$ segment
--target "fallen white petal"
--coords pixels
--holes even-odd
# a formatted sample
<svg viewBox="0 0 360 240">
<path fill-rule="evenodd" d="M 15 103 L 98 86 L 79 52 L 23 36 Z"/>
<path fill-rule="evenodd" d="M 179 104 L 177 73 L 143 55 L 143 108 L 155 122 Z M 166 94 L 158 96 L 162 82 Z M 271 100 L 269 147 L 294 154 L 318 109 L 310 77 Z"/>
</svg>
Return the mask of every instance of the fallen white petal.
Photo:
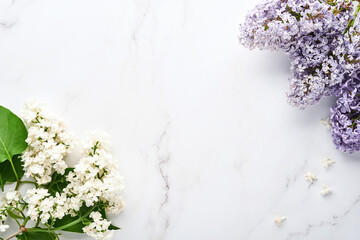
<svg viewBox="0 0 360 240">
<path fill-rule="evenodd" d="M 283 224 L 281 223 L 286 220 L 286 217 L 284 216 L 277 215 L 279 216 L 275 216 L 274 219 L 275 224 L 279 227 Z"/>
<path fill-rule="evenodd" d="M 330 158 L 327 157 L 323 159 L 322 158 L 321 162 L 325 169 L 326 169 L 333 164 L 337 162 L 335 161 L 330 159 Z"/>
<path fill-rule="evenodd" d="M 326 196 L 330 194 L 331 192 L 332 194 L 332 189 L 324 184 L 322 184 L 322 189 L 321 194 L 324 196 Z"/>
<path fill-rule="evenodd" d="M 311 183 L 312 183 L 317 180 L 318 180 L 317 176 L 311 171 L 308 171 L 305 175 L 305 179 Z"/>
</svg>

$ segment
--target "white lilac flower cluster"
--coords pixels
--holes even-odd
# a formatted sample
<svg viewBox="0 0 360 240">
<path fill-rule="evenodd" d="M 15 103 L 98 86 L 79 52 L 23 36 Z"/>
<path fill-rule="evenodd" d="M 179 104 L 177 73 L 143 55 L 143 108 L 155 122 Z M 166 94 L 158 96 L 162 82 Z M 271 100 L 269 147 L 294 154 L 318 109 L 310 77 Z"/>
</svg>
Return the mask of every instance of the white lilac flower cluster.
<svg viewBox="0 0 360 240">
<path fill-rule="evenodd" d="M 0 203 L 0 207 L 2 208 L 6 206 L 7 207 L 17 207 L 17 205 L 20 199 L 21 199 L 21 195 L 20 192 L 16 191 L 12 189 L 10 189 L 2 198 Z"/>
<path fill-rule="evenodd" d="M 98 212 L 93 212 L 90 214 L 90 218 L 94 221 L 89 224 L 89 225 L 84 227 L 83 230 L 86 234 L 98 240 L 108 240 L 112 238 L 113 236 L 113 231 L 111 230 L 109 231 L 108 229 L 111 223 L 111 222 L 106 220 L 102 218 L 101 214 Z"/>
<path fill-rule="evenodd" d="M 5 232 L 10 226 L 5 224 L 5 222 L 7 218 L 7 210 L 11 210 L 18 207 L 21 196 L 19 192 L 11 189 L 4 195 L 2 197 L 0 201 L 0 232 Z"/>
<path fill-rule="evenodd" d="M 28 130 L 28 137 L 26 141 L 28 143 L 28 147 L 22 156 L 22 160 L 24 163 L 24 167 L 26 171 L 25 175 L 28 177 L 32 177 L 36 179 L 39 184 L 45 184 L 51 182 L 51 175 L 55 172 L 60 174 L 64 174 L 66 168 L 68 167 L 63 158 L 69 153 L 73 146 L 71 135 L 65 131 L 63 122 L 52 116 L 48 112 L 42 104 L 35 100 L 33 100 L 26 103 L 22 113 L 22 118 L 23 118 Z"/>
<path fill-rule="evenodd" d="M 40 219 L 42 223 L 46 223 L 50 220 L 62 219 L 66 215 L 76 216 L 83 206 L 90 207 L 100 203 L 108 213 L 119 213 L 123 207 L 123 201 L 121 195 L 121 191 L 124 186 L 122 178 L 119 175 L 118 169 L 112 156 L 109 152 L 110 144 L 105 133 L 97 132 L 91 132 L 88 140 L 85 145 L 84 152 L 84 156 L 75 167 L 74 170 L 69 172 L 66 178 L 68 185 L 64 188 L 62 193 L 57 192 L 55 196 L 51 196 L 48 190 L 44 188 L 31 189 L 27 191 L 26 198 L 28 205 L 28 210 L 27 215 L 34 221 Z M 84 232 L 97 239 L 109 239 L 112 235 L 112 231 L 107 231 L 110 225 L 109 221 L 101 219 L 96 212 L 89 216 L 94 220 L 89 226 L 84 227 Z"/>
<path fill-rule="evenodd" d="M 359 1 L 351 0 L 267 0 L 258 5 L 247 15 L 245 23 L 240 25 L 240 43 L 246 47 L 263 49 L 278 50 L 288 55 L 291 62 L 291 76 L 289 80 L 290 89 L 287 95 L 289 103 L 302 109 L 319 101 L 323 96 L 336 95 L 339 99 L 336 106 L 332 108 L 332 130 L 334 142 L 340 150 L 352 152 L 360 150 L 360 128 L 358 129 L 360 99 L 357 93 L 357 88 L 360 83 L 358 73 L 360 66 L 360 32 L 359 17 L 360 6 Z"/>
<path fill-rule="evenodd" d="M 7 114 L 9 121 L 13 121 L 13 126 L 17 123 L 18 128 L 8 127 L 6 137 L 14 139 L 11 143 L 13 148 L 19 147 L 13 154 L 20 157 L 9 158 L 1 167 L 6 174 L 1 175 L 1 185 L 3 193 L 0 199 L 0 232 L 4 232 L 10 227 L 5 221 L 11 217 L 19 226 L 19 230 L 5 239 L 16 237 L 22 239 L 36 240 L 45 236 L 51 236 L 51 239 L 58 239 L 58 231 L 82 232 L 98 240 L 107 240 L 112 238 L 114 230 L 121 229 L 111 224 L 107 217 L 107 213 L 117 214 L 121 212 L 124 206 L 121 194 L 124 184 L 115 160 L 110 153 L 110 142 L 107 134 L 99 131 L 91 131 L 85 143 L 80 160 L 73 168 L 66 165 L 65 158 L 72 148 L 74 144 L 71 136 L 65 129 L 63 122 L 51 115 L 43 105 L 35 100 L 26 103 L 22 116 L 24 122 L 9 110 L 1 107 L 2 114 Z M 23 197 L 18 190 L 22 184 L 31 184 L 34 188 L 28 188 Z M 16 183 L 15 190 L 9 190 L 5 192 L 4 183 Z M 34 221 L 31 227 L 27 226 L 28 221 Z M 24 180 L 24 176 L 30 178 Z"/>
<path fill-rule="evenodd" d="M 29 189 L 26 194 L 25 199 L 28 204 L 28 209 L 27 214 L 31 220 L 36 221 L 40 219 L 43 224 L 47 223 L 51 219 L 62 219 L 69 211 L 69 207 L 66 203 L 66 195 L 62 193 L 60 194 L 57 192 L 55 197 L 51 196 L 50 195 L 47 189 L 43 188 L 37 188 L 39 189 L 33 188 L 35 189 Z"/>
<path fill-rule="evenodd" d="M 85 145 L 84 154 L 85 155 L 75 167 L 74 171 L 68 174 L 67 179 L 69 183 L 65 189 L 65 193 L 70 197 L 73 209 L 78 209 L 82 206 L 83 202 L 89 207 L 100 201 L 106 205 L 106 211 L 110 213 L 119 213 L 123 207 L 123 202 L 120 194 L 124 185 L 123 180 L 119 175 L 117 166 L 112 156 L 109 151 L 110 145 L 107 134 L 95 131 L 90 133 L 88 140 Z"/>
</svg>

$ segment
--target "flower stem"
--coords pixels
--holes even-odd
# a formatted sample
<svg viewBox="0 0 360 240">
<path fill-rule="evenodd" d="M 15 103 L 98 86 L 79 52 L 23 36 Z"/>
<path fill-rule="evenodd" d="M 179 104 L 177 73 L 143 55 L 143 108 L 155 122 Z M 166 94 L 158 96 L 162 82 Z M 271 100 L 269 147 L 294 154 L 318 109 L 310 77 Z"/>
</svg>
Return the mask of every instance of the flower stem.
<svg viewBox="0 0 360 240">
<path fill-rule="evenodd" d="M 38 184 L 36 182 L 32 181 L 21 181 L 21 183 L 30 184 L 32 184 L 36 186 L 37 188 Z"/>
<path fill-rule="evenodd" d="M 11 158 L 9 154 L 8 155 L 9 159 L 8 159 L 12 167 L 14 173 L 17 180 L 17 184 L 20 180 L 17 173 L 15 169 L 15 167 Z M 18 185 L 17 186 L 18 188 Z"/>
<path fill-rule="evenodd" d="M 29 221 L 30 217 L 26 217 L 22 225 L 22 226 L 26 226 L 27 222 Z"/>
<path fill-rule="evenodd" d="M 15 186 L 15 191 L 17 191 L 19 189 L 21 182 L 20 180 L 17 180 L 16 187 Z"/>
<path fill-rule="evenodd" d="M 36 222 L 35 227 L 36 229 L 39 225 L 41 220 L 40 219 L 39 217 L 37 221 Z"/>
<path fill-rule="evenodd" d="M 19 188 L 21 184 L 25 183 L 30 184 L 34 184 L 37 188 L 38 184 L 36 182 L 32 181 L 22 181 L 20 178 L 17 182 L 15 189 L 15 190 L 19 190 L 17 189 Z"/>
<path fill-rule="evenodd" d="M 19 227 L 21 228 L 16 232 L 9 236 L 4 239 L 4 240 L 8 240 L 20 234 L 25 231 L 26 231 L 26 228 L 22 226 L 23 227 Z"/>
</svg>

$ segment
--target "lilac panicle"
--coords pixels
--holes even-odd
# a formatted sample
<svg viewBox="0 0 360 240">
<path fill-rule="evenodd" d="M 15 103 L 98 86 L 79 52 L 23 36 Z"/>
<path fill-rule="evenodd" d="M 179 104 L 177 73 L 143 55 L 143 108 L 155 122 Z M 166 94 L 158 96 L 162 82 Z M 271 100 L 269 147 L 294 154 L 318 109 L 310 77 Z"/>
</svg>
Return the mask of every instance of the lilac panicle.
<svg viewBox="0 0 360 240">
<path fill-rule="evenodd" d="M 333 140 L 337 148 L 345 152 L 353 153 L 355 151 L 359 151 L 360 149 L 360 92 L 359 85 L 360 87 L 360 72 L 357 76 L 351 77 L 347 80 L 337 92 L 338 99 L 335 106 L 331 108 L 331 112 L 332 134 Z"/>
<path fill-rule="evenodd" d="M 317 0 L 265 0 L 247 15 L 245 23 L 240 25 L 240 43 L 251 49 L 257 48 L 261 49 L 280 50 L 289 56 L 291 63 L 291 77 L 289 81 L 290 90 L 287 95 L 290 104 L 302 108 L 316 103 L 324 96 L 332 95 L 345 78 L 353 74 L 360 67 L 359 32 L 358 19 L 354 20 L 354 13 L 355 1 Z M 349 23 L 353 20 L 352 28 L 348 29 Z"/>
</svg>

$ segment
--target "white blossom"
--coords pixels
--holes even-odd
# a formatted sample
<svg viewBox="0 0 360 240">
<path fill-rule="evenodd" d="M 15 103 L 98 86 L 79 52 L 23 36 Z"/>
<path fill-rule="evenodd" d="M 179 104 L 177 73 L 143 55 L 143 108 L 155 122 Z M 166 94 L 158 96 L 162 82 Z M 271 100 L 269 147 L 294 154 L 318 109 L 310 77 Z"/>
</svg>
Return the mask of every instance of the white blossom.
<svg viewBox="0 0 360 240">
<path fill-rule="evenodd" d="M 2 196 L 0 200 L 0 232 L 5 232 L 9 227 L 9 225 L 6 225 L 5 222 L 7 218 L 7 210 L 13 211 L 14 207 L 19 207 L 19 203 L 21 196 L 19 192 L 12 189 L 11 189 L 7 192 L 2 194 Z"/>
<path fill-rule="evenodd" d="M 16 205 L 19 201 L 21 197 L 20 192 L 16 191 L 12 189 L 11 189 L 3 195 L 1 207 L 8 206 L 16 206 Z"/>
<path fill-rule="evenodd" d="M 326 169 L 333 164 L 337 162 L 335 161 L 330 159 L 330 158 L 327 157 L 323 159 L 322 158 L 321 162 L 325 169 Z"/>
<path fill-rule="evenodd" d="M 284 216 L 278 216 L 280 215 L 276 216 L 275 215 L 274 220 L 275 224 L 279 227 L 282 225 L 283 221 L 287 220 L 286 219 L 286 217 Z"/>
<path fill-rule="evenodd" d="M 305 175 L 305 179 L 311 183 L 312 183 L 317 180 L 318 180 L 317 176 L 311 171 L 308 171 Z"/>
<path fill-rule="evenodd" d="M 124 186 L 123 180 L 120 175 L 115 161 L 110 153 L 110 144 L 107 134 L 95 131 L 90 133 L 90 136 L 85 143 L 83 151 L 83 156 L 73 170 L 69 172 L 66 178 L 68 185 L 61 191 L 51 196 L 48 190 L 42 187 L 30 189 L 28 190 L 24 199 L 28 204 L 27 216 L 29 216 L 31 220 L 36 221 L 40 219 L 42 223 L 46 223 L 50 220 L 60 219 L 67 215 L 76 216 L 81 207 L 85 205 L 88 207 L 101 203 L 107 213 L 119 213 L 123 207 L 123 203 L 121 192 Z M 48 121 L 40 106 L 36 103 L 28 107 L 28 112 L 24 118 L 28 125 L 32 125 L 32 130 L 29 130 L 29 138 L 27 139 L 29 146 L 23 157 L 28 175 L 34 177 L 41 185 L 51 181 L 51 176 L 55 171 L 63 175 L 66 165 L 63 158 L 68 152 L 67 146 L 70 146 L 71 140 L 61 136 L 65 135 L 63 127 L 59 121 L 53 119 Z M 108 231 L 110 222 L 102 218 L 100 212 L 92 212 L 89 217 L 94 220 L 88 226 L 84 227 L 84 232 L 96 239 L 103 240 L 109 239 L 113 236 L 113 231 Z M 16 199 L 17 194 L 9 192 L 8 199 Z M 50 150 L 51 155 L 47 154 Z M 56 136 L 54 139 L 50 136 Z"/>
<path fill-rule="evenodd" d="M 5 232 L 9 227 L 9 225 L 1 224 L 0 225 L 0 232 Z"/>
<path fill-rule="evenodd" d="M 34 189 L 29 189 L 26 194 L 25 199 L 28 204 L 28 209 L 27 214 L 30 218 L 31 220 L 36 221 L 40 217 L 44 217 L 44 219 L 43 223 L 47 221 L 49 218 L 46 213 L 42 214 L 41 211 L 45 209 L 44 205 L 42 205 L 42 203 L 46 197 L 50 196 L 47 189 L 41 188 L 37 188 L 39 189 L 32 188 Z M 41 205 L 41 209 L 40 208 Z"/>
<path fill-rule="evenodd" d="M 28 143 L 28 147 L 22 156 L 22 161 L 24 162 L 25 176 L 35 178 L 39 184 L 45 184 L 51 182 L 51 176 L 55 171 L 62 175 L 67 167 L 67 164 L 65 163 L 64 158 L 70 151 L 73 145 L 70 135 L 65 130 L 63 122 L 49 114 L 44 106 L 36 100 L 26 102 L 22 115 L 22 116 L 28 129 L 28 137 L 26 141 Z"/>
<path fill-rule="evenodd" d="M 322 184 L 322 189 L 321 193 L 323 196 L 327 196 L 327 195 L 331 194 L 332 190 L 332 189 L 324 184 Z"/>
<path fill-rule="evenodd" d="M 123 179 L 119 174 L 116 162 L 110 153 L 110 143 L 106 133 L 95 131 L 91 132 L 83 148 L 83 156 L 73 170 L 67 169 L 66 176 L 57 176 L 56 181 L 51 184 L 45 185 L 51 181 L 54 174 L 64 175 L 67 168 L 64 158 L 70 151 L 73 146 L 72 140 L 61 121 L 49 114 L 42 104 L 37 101 L 30 101 L 25 104 L 22 116 L 28 130 L 28 137 L 26 141 L 29 145 L 21 157 L 24 164 L 25 176 L 34 178 L 36 182 L 34 188 L 28 189 L 23 199 L 20 192 L 11 189 L 0 197 L 0 233 L 5 231 L 10 227 L 4 223 L 10 210 L 15 214 L 24 214 L 32 220 L 46 225 L 62 218 L 67 215 L 76 216 L 83 215 L 81 207 L 92 207 L 93 211 L 83 220 L 86 225 L 83 229 L 86 234 L 98 240 L 107 240 L 112 238 L 114 230 L 109 230 L 111 222 L 101 216 L 104 210 L 108 213 L 119 213 L 123 208 L 123 202 L 121 192 L 124 187 Z"/>
<path fill-rule="evenodd" d="M 109 226 L 110 226 L 111 222 L 106 220 L 102 218 L 101 214 L 98 212 L 92 212 L 89 217 L 93 219 L 93 221 L 89 225 L 84 227 L 83 229 L 84 233 L 85 233 L 91 237 L 95 238 L 97 240 L 108 240 L 112 238 L 113 236 L 113 230 L 108 230 Z"/>
<path fill-rule="evenodd" d="M 50 196 L 47 189 L 41 188 L 36 189 L 29 189 L 25 197 L 28 203 L 28 211 L 27 215 L 33 220 L 36 221 L 39 217 L 42 223 L 46 223 L 50 219 L 62 219 L 66 215 L 70 213 L 71 206 L 67 202 L 68 199 L 65 193 L 56 192 L 55 196 Z"/>
<path fill-rule="evenodd" d="M 87 207 L 93 206 L 95 203 L 100 201 L 107 204 L 106 211 L 112 213 L 119 213 L 123 207 L 123 201 L 121 195 L 121 191 L 124 186 L 123 179 L 119 175 L 117 165 L 109 151 L 110 145 L 106 134 L 101 132 L 94 131 L 90 133 L 90 136 L 85 145 L 84 152 L 84 156 L 75 167 L 74 172 L 71 172 L 67 177 L 67 181 L 70 182 L 64 191 L 71 198 L 67 199 L 74 209 L 79 209 L 84 202 Z"/>
<path fill-rule="evenodd" d="M 41 219 L 41 223 L 46 223 L 50 219 L 60 219 L 68 214 L 75 216 L 84 204 L 88 207 L 93 206 L 99 202 L 105 205 L 106 212 L 111 213 L 119 213 L 123 207 L 123 201 L 121 195 L 121 191 L 124 186 L 123 180 L 119 175 L 118 169 L 115 161 L 110 153 L 110 143 L 105 133 L 97 132 L 91 132 L 83 151 L 84 155 L 74 169 L 75 170 L 69 172 L 66 179 L 70 183 L 64 188 L 62 193 L 57 192 L 55 196 L 51 196 L 47 189 L 41 188 L 28 190 L 25 198 L 28 204 L 28 210 L 27 214 L 34 221 Z M 84 228 L 84 231 L 90 236 L 100 240 L 110 239 L 113 235 L 113 231 L 107 231 L 111 222 L 101 218 L 100 212 L 93 212 L 89 215 L 94 221 Z"/>
</svg>

